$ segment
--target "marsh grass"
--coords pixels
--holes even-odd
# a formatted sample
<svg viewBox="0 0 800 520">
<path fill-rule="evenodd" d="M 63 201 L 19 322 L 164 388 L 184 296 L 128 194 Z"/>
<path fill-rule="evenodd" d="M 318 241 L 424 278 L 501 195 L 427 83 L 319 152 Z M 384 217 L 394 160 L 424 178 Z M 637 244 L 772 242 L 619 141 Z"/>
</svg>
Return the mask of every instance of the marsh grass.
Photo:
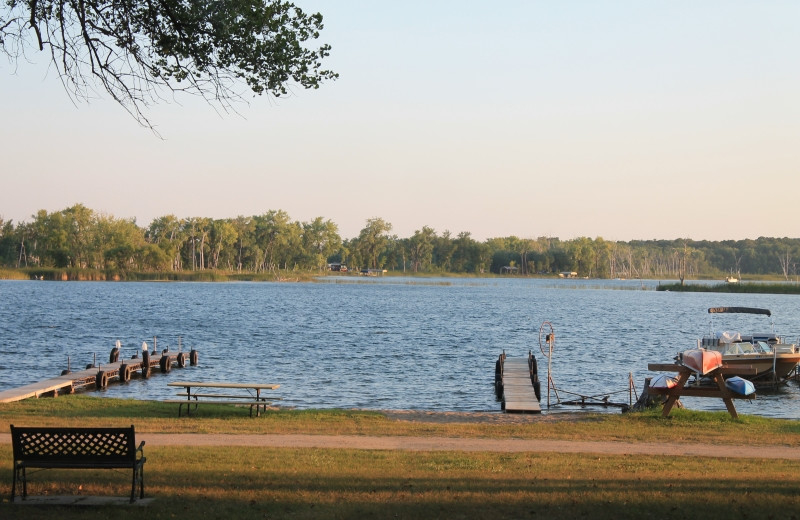
<svg viewBox="0 0 800 520">
<path fill-rule="evenodd" d="M 203 282 L 262 281 L 266 282 L 290 280 L 295 281 L 308 281 L 314 279 L 315 273 L 300 271 L 281 270 L 273 272 L 249 273 L 241 273 L 219 270 L 143 272 L 112 269 L 108 270 L 69 268 L 40 268 L 7 269 L 0 269 L 0 279 L 11 279 L 22 280 L 39 279 L 51 281 L 162 281 Z"/>
<path fill-rule="evenodd" d="M 0 268 L 0 279 L 13 280 L 29 280 L 30 276 L 23 272 L 17 269 Z"/>
<path fill-rule="evenodd" d="M 659 284 L 656 290 L 661 291 L 686 292 L 738 293 L 773 294 L 800 294 L 800 284 L 794 283 L 724 283 L 708 284 L 695 283 L 682 285 L 679 283 L 669 283 L 667 284 Z"/>
</svg>

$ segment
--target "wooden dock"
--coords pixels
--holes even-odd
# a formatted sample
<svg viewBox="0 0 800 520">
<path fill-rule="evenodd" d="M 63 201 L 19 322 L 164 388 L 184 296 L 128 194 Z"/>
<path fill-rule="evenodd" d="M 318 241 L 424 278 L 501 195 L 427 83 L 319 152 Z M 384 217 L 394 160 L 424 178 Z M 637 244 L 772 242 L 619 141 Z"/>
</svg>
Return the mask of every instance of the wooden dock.
<svg viewBox="0 0 800 520">
<path fill-rule="evenodd" d="M 147 378 L 157 369 L 163 373 L 168 373 L 174 366 L 183 367 L 187 364 L 197 365 L 198 355 L 196 349 L 189 352 L 173 352 L 167 351 L 151 356 L 145 353 L 140 357 L 119 361 L 115 361 L 77 371 L 67 372 L 53 378 L 0 392 L 0 403 L 14 402 L 33 397 L 53 397 L 63 394 L 70 394 L 79 389 L 99 389 L 108 387 L 113 382 L 127 382 L 135 376 Z M 112 350 L 112 359 L 114 354 Z"/>
<path fill-rule="evenodd" d="M 541 413 L 540 403 L 536 391 L 536 383 L 539 383 L 535 358 L 529 353 L 528 358 L 508 358 L 504 352 L 497 361 L 495 379 L 497 395 L 502 398 L 502 409 L 507 412 Z"/>
</svg>

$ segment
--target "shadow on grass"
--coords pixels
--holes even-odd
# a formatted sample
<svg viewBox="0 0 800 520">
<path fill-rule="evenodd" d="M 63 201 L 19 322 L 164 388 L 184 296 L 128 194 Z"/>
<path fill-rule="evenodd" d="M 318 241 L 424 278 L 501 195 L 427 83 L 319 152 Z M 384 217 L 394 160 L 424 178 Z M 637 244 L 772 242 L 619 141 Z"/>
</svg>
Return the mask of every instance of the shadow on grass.
<svg viewBox="0 0 800 520">
<path fill-rule="evenodd" d="M 788 518 L 800 503 L 797 493 L 798 477 L 783 472 L 797 470 L 784 463 L 750 479 L 741 479 L 739 461 L 661 461 L 646 457 L 505 455 L 493 454 L 430 454 L 356 453 L 343 450 L 187 450 L 155 450 L 147 465 L 146 496 L 156 498 L 144 511 L 134 508 L 19 507 L 4 501 L 0 507 L 2 518 L 140 518 L 144 513 L 149 518 L 467 518 L 620 518 L 665 517 L 716 519 L 741 518 Z M 30 493 L 104 495 L 125 493 L 125 477 L 108 477 L 104 472 L 55 471 L 39 474 L 30 488 Z M 192 459 L 180 472 L 169 468 L 177 456 Z M 758 461 L 740 468 L 750 473 Z M 4 463 L 0 468 L 10 474 L 10 464 Z"/>
</svg>

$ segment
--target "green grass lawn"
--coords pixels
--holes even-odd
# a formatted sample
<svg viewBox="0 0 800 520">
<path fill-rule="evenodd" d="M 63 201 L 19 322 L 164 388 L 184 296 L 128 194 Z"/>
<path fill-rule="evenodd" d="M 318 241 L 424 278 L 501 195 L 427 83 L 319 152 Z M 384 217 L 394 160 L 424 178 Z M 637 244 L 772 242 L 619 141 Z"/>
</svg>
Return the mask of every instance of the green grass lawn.
<svg viewBox="0 0 800 520">
<path fill-rule="evenodd" d="M 145 446 L 145 493 L 155 500 L 145 508 L 122 506 L 88 508 L 10 505 L 11 445 L 0 445 L 0 518 L 119 518 L 273 519 L 360 518 L 638 518 L 793 518 L 800 505 L 800 462 L 784 460 L 718 458 L 542 453 L 452 452 L 237 447 Z M 740 444 L 752 441 L 761 444 L 800 446 L 800 422 L 745 417 L 736 422 L 725 414 L 678 411 L 670 418 L 661 418 L 657 413 L 581 416 L 581 420 L 506 425 L 413 423 L 388 419 L 379 413 L 340 410 L 322 411 L 276 411 L 252 420 L 246 410 L 208 407 L 201 415 L 177 419 L 175 407 L 152 402 L 104 399 L 77 395 L 0 405 L 0 431 L 8 432 L 8 425 L 135 425 L 138 432 L 291 433 L 372 435 L 423 435 L 457 437 L 526 438 Z M 29 475 L 31 494 L 126 496 L 130 490 L 130 472 L 92 470 L 49 470 Z"/>
<path fill-rule="evenodd" d="M 250 418 L 248 408 L 203 405 L 199 413 L 178 418 L 176 405 L 144 400 L 97 398 L 83 393 L 55 398 L 30 399 L 14 403 L 0 404 L 0 432 L 8 432 L 8 425 L 32 426 L 127 426 L 134 424 L 138 432 L 213 433 L 282 433 L 427 436 L 583 440 L 670 442 L 698 442 L 722 444 L 741 444 L 745 439 L 748 444 L 800 446 L 800 421 L 777 420 L 745 415 L 734 421 L 726 412 L 703 412 L 675 408 L 669 418 L 661 418 L 659 410 L 630 414 L 602 414 L 582 413 L 568 414 L 573 419 L 551 422 L 534 422 L 523 424 L 445 423 L 393 421 L 378 412 L 349 410 L 272 410 L 258 418 Z"/>
</svg>

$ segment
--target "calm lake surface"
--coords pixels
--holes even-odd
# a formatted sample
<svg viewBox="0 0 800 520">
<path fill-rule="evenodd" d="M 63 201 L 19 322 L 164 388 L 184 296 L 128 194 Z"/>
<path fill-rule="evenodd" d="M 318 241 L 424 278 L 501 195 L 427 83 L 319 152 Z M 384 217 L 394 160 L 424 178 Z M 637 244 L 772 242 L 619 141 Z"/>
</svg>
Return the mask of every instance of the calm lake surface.
<svg viewBox="0 0 800 520">
<path fill-rule="evenodd" d="M 713 324 L 707 310 L 711 306 L 747 306 L 771 308 L 776 331 L 796 343 L 800 332 L 800 297 L 789 295 L 746 295 L 656 292 L 657 282 L 570 280 L 367 278 L 339 276 L 312 283 L 185 283 L 0 281 L 0 391 L 60 375 L 70 357 L 73 370 L 83 368 L 95 358 L 104 364 L 117 338 L 123 342 L 122 357 L 127 358 L 140 351 L 142 341 L 177 350 L 179 337 L 184 350 L 198 349 L 200 365 L 129 382 L 94 393 L 101 396 L 144 399 L 172 398 L 176 392 L 166 382 L 181 380 L 212 380 L 279 383 L 283 405 L 301 408 L 337 408 L 500 411 L 493 389 L 495 361 L 503 350 L 511 357 L 525 356 L 530 349 L 538 359 L 541 378 L 546 381 L 547 360 L 540 352 L 539 331 L 544 320 L 552 323 L 556 336 L 551 373 L 561 396 L 610 394 L 613 402 L 628 402 L 628 373 L 640 392 L 645 378 L 657 374 L 647 371 L 647 363 L 670 362 L 677 352 L 694 346 L 698 337 L 710 330 L 770 331 L 770 319 L 763 316 L 714 316 Z M 755 401 L 735 401 L 740 413 L 800 420 L 800 387 L 792 381 L 778 392 L 760 393 Z M 684 398 L 687 408 L 725 411 L 721 400 Z M 552 411 L 580 411 L 574 406 L 555 406 Z"/>
</svg>

